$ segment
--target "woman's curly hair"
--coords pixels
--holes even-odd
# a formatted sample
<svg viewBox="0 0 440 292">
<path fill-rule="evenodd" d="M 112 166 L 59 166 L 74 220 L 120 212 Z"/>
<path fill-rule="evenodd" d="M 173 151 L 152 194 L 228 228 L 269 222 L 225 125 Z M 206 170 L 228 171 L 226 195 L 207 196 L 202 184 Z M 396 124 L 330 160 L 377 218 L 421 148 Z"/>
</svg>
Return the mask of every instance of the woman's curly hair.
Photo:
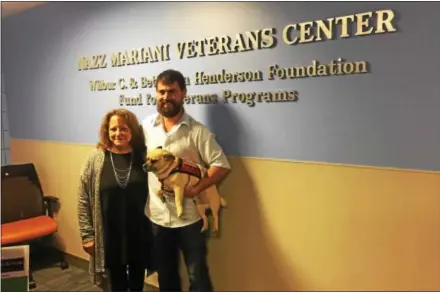
<svg viewBox="0 0 440 292">
<path fill-rule="evenodd" d="M 146 149 L 144 133 L 142 127 L 137 118 L 135 114 L 128 110 L 124 109 L 115 109 L 106 113 L 102 121 L 99 134 L 100 141 L 98 142 L 97 147 L 105 150 L 111 148 L 112 143 L 109 139 L 109 124 L 110 120 L 113 116 L 117 116 L 123 118 L 129 128 L 131 132 L 132 138 L 130 142 L 130 146 L 134 149 L 143 151 Z"/>
</svg>

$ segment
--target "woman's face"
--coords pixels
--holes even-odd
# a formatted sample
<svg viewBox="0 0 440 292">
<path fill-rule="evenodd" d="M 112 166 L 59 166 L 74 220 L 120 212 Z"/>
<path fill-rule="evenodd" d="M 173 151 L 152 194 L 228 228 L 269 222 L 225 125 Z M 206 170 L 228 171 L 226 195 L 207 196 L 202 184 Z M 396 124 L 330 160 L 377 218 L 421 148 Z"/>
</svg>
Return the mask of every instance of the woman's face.
<svg viewBox="0 0 440 292">
<path fill-rule="evenodd" d="M 109 139 L 112 144 L 116 147 L 121 149 L 130 147 L 130 142 L 132 138 L 132 134 L 130 129 L 123 118 L 116 115 L 115 115 L 110 118 L 109 125 L 108 134 L 109 132 Z"/>
</svg>

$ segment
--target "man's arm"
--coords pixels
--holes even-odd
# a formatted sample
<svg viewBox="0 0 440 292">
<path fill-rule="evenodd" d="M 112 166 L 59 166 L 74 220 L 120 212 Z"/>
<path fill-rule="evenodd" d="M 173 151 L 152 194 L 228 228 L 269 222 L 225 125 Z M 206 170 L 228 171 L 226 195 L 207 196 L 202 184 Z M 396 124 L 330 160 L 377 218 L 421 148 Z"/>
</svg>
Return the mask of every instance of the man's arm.
<svg viewBox="0 0 440 292">
<path fill-rule="evenodd" d="M 202 159 L 205 163 L 209 165 L 206 176 L 199 181 L 196 185 L 191 188 L 188 188 L 185 192 L 185 197 L 193 197 L 199 195 L 201 192 L 210 187 L 217 184 L 225 178 L 231 171 L 231 167 L 223 150 L 217 142 L 214 135 L 207 130 L 201 132 L 199 139 L 199 153 Z"/>
<path fill-rule="evenodd" d="M 195 186 L 189 189 L 185 192 L 185 196 L 188 197 L 193 197 L 198 195 L 206 189 L 213 185 L 217 184 L 221 181 L 229 174 L 231 170 L 227 168 L 215 166 L 211 166 L 208 170 L 207 172 L 207 176 L 206 176 L 199 181 Z"/>
</svg>

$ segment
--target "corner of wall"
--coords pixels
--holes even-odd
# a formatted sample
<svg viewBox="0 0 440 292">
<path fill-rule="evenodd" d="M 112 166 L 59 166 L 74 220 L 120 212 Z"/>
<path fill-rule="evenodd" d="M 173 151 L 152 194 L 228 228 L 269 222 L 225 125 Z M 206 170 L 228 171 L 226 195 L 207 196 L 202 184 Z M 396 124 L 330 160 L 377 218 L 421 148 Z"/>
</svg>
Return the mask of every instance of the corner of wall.
<svg viewBox="0 0 440 292">
<path fill-rule="evenodd" d="M 6 97 L 5 84 L 3 71 L 2 69 L 1 76 L 1 131 L 1 165 L 10 164 L 11 160 L 10 159 L 10 145 L 9 141 L 10 139 L 9 124 L 7 106 Z"/>
</svg>

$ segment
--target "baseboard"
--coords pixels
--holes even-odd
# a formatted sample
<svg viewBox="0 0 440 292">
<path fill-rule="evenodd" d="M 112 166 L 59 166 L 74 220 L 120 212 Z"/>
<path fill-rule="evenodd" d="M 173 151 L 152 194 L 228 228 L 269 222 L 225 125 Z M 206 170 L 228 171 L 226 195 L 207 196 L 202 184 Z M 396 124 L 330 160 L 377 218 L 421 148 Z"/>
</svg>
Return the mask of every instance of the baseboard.
<svg viewBox="0 0 440 292">
<path fill-rule="evenodd" d="M 85 259 L 64 252 L 65 260 L 70 264 L 87 272 L 88 272 L 89 261 Z M 153 289 L 150 291 L 158 291 L 159 287 L 158 282 L 157 273 L 152 273 L 149 277 L 145 276 L 145 284 L 151 289 Z"/>
<path fill-rule="evenodd" d="M 82 269 L 80 270 L 88 271 L 88 266 L 89 262 L 88 261 L 84 259 L 67 253 L 63 252 L 65 259 L 69 265 L 72 265 L 76 267 Z"/>
</svg>

